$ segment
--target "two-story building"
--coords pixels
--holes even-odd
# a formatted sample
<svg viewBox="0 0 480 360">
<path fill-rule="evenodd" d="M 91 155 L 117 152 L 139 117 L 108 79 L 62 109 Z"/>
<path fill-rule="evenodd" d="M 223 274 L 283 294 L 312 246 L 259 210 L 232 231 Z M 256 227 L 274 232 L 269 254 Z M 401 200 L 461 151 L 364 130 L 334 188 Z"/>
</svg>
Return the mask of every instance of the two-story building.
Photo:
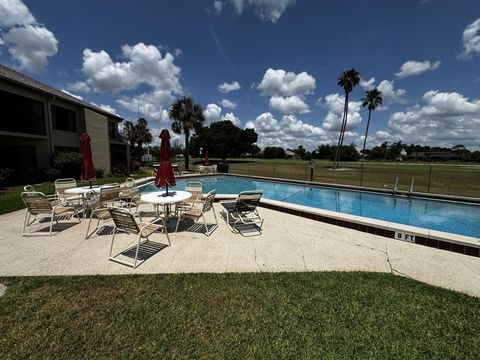
<svg viewBox="0 0 480 360">
<path fill-rule="evenodd" d="M 10 179 L 17 181 L 28 181 L 38 179 L 41 169 L 49 166 L 54 155 L 61 152 L 80 152 L 80 134 L 86 132 L 90 134 L 93 159 L 95 169 L 103 169 L 108 175 L 116 164 L 128 165 L 128 146 L 118 134 L 118 125 L 123 119 L 118 116 L 22 74 L 5 66 L 0 65 L 0 168 L 7 168 L 13 170 Z"/>
</svg>

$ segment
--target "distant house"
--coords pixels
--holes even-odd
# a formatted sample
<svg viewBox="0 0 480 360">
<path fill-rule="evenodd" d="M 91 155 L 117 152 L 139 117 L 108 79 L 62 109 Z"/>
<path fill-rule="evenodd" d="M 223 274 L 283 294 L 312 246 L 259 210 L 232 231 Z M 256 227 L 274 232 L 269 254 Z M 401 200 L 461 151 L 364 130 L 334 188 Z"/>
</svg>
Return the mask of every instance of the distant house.
<svg viewBox="0 0 480 360">
<path fill-rule="evenodd" d="M 290 149 L 286 149 L 285 152 L 285 157 L 288 159 L 298 158 L 297 154 L 292 150 Z"/>
<path fill-rule="evenodd" d="M 81 133 L 88 132 L 92 139 L 91 143 L 93 159 L 95 168 L 104 170 L 106 174 L 110 173 L 112 168 L 117 164 L 128 164 L 128 147 L 118 134 L 118 125 L 123 119 L 118 116 L 20 73 L 0 64 L 0 168 L 7 168 L 14 170 L 9 179 L 28 181 L 38 179 L 40 169 L 49 166 L 52 158 L 55 154 L 63 152 L 80 152 L 79 138 Z"/>
<path fill-rule="evenodd" d="M 463 157 L 459 154 L 458 154 L 451 152 L 412 152 L 408 157 L 409 160 L 422 161 L 440 161 L 451 160 L 460 159 Z"/>
</svg>

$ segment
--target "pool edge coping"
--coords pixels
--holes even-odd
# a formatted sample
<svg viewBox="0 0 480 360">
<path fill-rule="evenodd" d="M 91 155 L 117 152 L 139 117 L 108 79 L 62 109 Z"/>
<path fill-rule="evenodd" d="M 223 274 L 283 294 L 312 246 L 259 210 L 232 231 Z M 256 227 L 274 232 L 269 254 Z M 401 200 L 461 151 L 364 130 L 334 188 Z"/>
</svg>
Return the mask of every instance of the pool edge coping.
<svg viewBox="0 0 480 360">
<path fill-rule="evenodd" d="M 428 229 L 397 223 L 322 209 L 270 199 L 262 198 L 260 206 L 274 210 L 306 218 L 377 235 L 392 239 L 426 246 L 476 257 L 480 257 L 480 238 Z M 321 183 L 311 182 L 304 182 L 296 180 L 251 176 L 238 174 L 218 173 L 216 174 L 187 174 L 178 176 L 177 178 L 188 178 L 222 176 L 233 176 L 271 181 L 275 181 L 313 186 L 325 186 Z M 346 190 L 372 192 L 382 194 L 388 193 L 388 192 L 377 189 L 356 187 L 346 185 L 342 185 L 341 188 Z M 396 232 L 404 233 L 416 236 L 414 241 L 399 240 L 395 237 Z M 236 198 L 237 194 L 216 194 L 216 201 L 232 199 Z M 152 181 L 153 177 L 148 178 L 137 181 L 137 185 L 142 186 Z M 337 187 L 332 184 L 328 184 L 327 187 Z M 454 199 L 443 199 L 446 201 L 451 201 Z M 433 197 L 429 197 L 432 199 L 441 200 Z"/>
</svg>

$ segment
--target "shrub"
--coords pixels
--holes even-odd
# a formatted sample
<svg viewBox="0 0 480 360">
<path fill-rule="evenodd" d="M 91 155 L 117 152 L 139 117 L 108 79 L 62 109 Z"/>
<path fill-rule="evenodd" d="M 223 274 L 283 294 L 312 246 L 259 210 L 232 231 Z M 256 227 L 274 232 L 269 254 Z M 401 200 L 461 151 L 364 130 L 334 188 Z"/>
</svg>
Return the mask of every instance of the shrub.
<svg viewBox="0 0 480 360">
<path fill-rule="evenodd" d="M 82 155 L 78 153 L 71 152 L 69 153 L 60 153 L 56 155 L 53 160 L 53 167 L 61 171 L 61 175 L 64 177 L 79 178 L 81 173 L 82 159 Z"/>
<path fill-rule="evenodd" d="M 62 177 L 62 172 L 58 169 L 51 167 L 45 167 L 47 168 L 43 168 L 40 170 L 40 174 L 42 181 L 52 181 Z"/>
<path fill-rule="evenodd" d="M 141 165 L 141 162 L 136 160 L 135 160 L 131 162 L 131 170 L 132 172 L 136 172 L 140 169 Z"/>
<path fill-rule="evenodd" d="M 96 179 L 99 179 L 104 177 L 104 172 L 106 172 L 102 169 L 95 169 L 95 175 Z"/>
<path fill-rule="evenodd" d="M 112 173 L 115 175 L 129 175 L 127 167 L 123 164 L 119 163 L 119 164 L 114 165 L 112 169 Z"/>
<path fill-rule="evenodd" d="M 4 184 L 6 179 L 12 174 L 13 170 L 9 168 L 0 168 L 0 185 L 2 185 Z"/>
</svg>

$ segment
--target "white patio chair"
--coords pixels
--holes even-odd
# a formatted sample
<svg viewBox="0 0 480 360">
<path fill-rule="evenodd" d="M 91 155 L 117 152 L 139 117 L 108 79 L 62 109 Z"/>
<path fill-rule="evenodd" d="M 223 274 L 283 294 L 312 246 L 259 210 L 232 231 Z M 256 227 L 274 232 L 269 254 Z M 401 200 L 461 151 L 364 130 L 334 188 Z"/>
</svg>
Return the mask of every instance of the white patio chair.
<svg viewBox="0 0 480 360">
<path fill-rule="evenodd" d="M 75 179 L 71 178 L 62 178 L 64 179 L 59 179 L 55 180 L 55 187 L 56 193 L 59 199 L 71 202 L 77 202 L 79 203 L 83 201 L 83 196 L 81 195 L 69 194 L 65 192 L 66 190 L 77 187 L 77 184 Z"/>
<path fill-rule="evenodd" d="M 49 202 L 50 202 L 53 204 L 55 204 L 59 202 L 59 199 L 57 194 L 55 193 L 56 194 L 46 195 L 46 196 Z M 37 192 L 37 190 L 31 185 L 25 185 L 24 188 L 24 192 Z"/>
<path fill-rule="evenodd" d="M 189 192 L 193 195 L 188 199 L 183 201 L 176 204 L 176 212 L 180 211 L 181 210 L 186 210 L 192 207 L 193 203 L 203 199 L 203 194 L 203 183 L 200 181 L 187 181 L 185 184 L 185 191 Z"/>
<path fill-rule="evenodd" d="M 197 223 L 200 218 L 204 219 L 203 220 L 203 224 L 205 228 L 205 235 L 210 236 L 213 231 L 215 230 L 218 225 L 218 223 L 215 211 L 213 204 L 216 194 L 215 190 L 211 190 L 207 195 L 204 200 L 196 200 L 190 208 L 183 210 L 185 211 L 180 210 L 179 213 L 176 227 L 175 232 L 178 232 L 179 223 L 186 218 L 194 219 L 194 223 L 187 231 L 192 229 Z M 215 219 L 215 226 L 209 231 L 207 224 L 205 220 L 205 213 L 211 210 L 213 212 Z"/>
<path fill-rule="evenodd" d="M 38 215 L 48 215 L 50 218 L 49 237 L 52 233 L 53 222 L 59 223 L 58 222 L 60 216 L 73 215 L 77 215 L 78 222 L 81 222 L 77 209 L 70 206 L 65 206 L 61 204 L 52 204 L 42 192 L 24 192 L 20 195 L 26 207 L 25 217 L 21 236 L 34 235 L 45 235 L 41 233 L 27 233 L 26 228 L 32 224 L 36 219 Z M 30 222 L 31 215 L 35 218 Z"/>
<path fill-rule="evenodd" d="M 163 230 L 167 238 L 169 246 L 171 244 L 167 230 L 163 219 L 160 218 L 155 221 L 161 221 L 162 224 L 137 222 L 134 217 L 134 215 L 127 210 L 122 208 L 113 207 L 109 209 L 111 219 L 112 218 L 115 225 L 113 231 L 112 239 L 109 256 L 109 260 L 123 264 L 135 268 L 137 267 L 137 263 L 140 246 L 142 244 L 141 239 L 147 239 L 144 243 L 149 241 L 149 236 L 159 230 Z M 113 249 L 115 238 L 117 231 L 121 231 L 130 234 L 138 235 L 138 238 L 135 253 L 134 261 L 133 263 L 126 261 L 117 258 L 122 252 L 114 256 L 112 256 Z"/>
<path fill-rule="evenodd" d="M 94 190 L 86 194 L 85 207 L 85 211 L 89 211 L 89 221 L 86 232 L 85 239 L 89 238 L 92 235 L 99 229 L 100 221 L 105 222 L 106 220 L 110 220 L 110 213 L 108 212 L 108 208 L 117 204 L 117 203 L 122 204 L 122 200 L 119 196 L 121 190 L 119 184 L 109 184 L 101 187 L 98 195 Z M 91 223 L 93 219 L 97 220 L 96 227 L 90 232 Z"/>
<path fill-rule="evenodd" d="M 264 221 L 259 214 L 257 208 L 260 202 L 263 192 L 254 190 L 255 191 L 245 191 L 240 193 L 235 201 L 220 201 L 225 210 L 227 226 L 235 233 L 242 233 L 239 229 L 240 226 L 255 225 L 260 232 Z"/>
</svg>

